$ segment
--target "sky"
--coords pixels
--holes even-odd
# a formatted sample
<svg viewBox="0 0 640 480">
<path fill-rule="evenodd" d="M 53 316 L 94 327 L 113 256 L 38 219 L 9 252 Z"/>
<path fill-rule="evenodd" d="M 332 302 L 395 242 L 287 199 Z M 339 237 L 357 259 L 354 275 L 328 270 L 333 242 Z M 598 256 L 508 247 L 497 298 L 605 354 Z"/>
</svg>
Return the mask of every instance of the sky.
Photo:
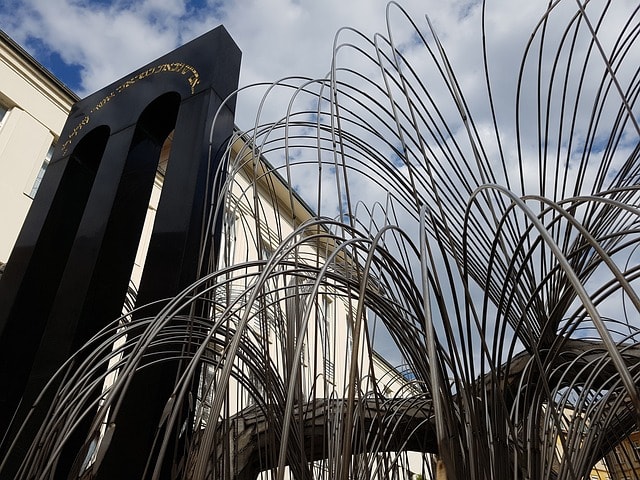
<svg viewBox="0 0 640 480">
<path fill-rule="evenodd" d="M 291 75 L 322 79 L 330 71 L 336 35 L 339 30 L 338 43 L 362 43 L 354 32 L 339 29 L 352 26 L 370 39 L 378 32 L 387 36 L 386 0 L 3 0 L 0 4 L 0 27 L 79 96 L 83 97 L 106 86 L 145 64 L 221 24 L 229 31 L 243 53 L 240 87 L 262 82 L 270 83 Z M 522 158 L 537 158 L 541 141 L 537 120 L 520 125 L 523 145 L 515 145 L 515 90 L 522 57 L 532 33 L 548 3 L 543 1 L 486 0 L 486 38 L 492 81 L 495 111 L 504 141 L 503 147 L 507 157 L 515 157 L 517 147 Z M 482 65 L 481 1 L 477 0 L 397 0 L 422 31 L 427 31 L 427 16 L 446 51 L 479 129 L 480 138 L 490 131 L 492 113 L 488 107 Z M 406 20 L 400 20 L 399 9 L 392 8 L 390 18 L 395 43 L 401 47 L 436 99 L 448 97 L 435 83 L 429 83 L 436 62 L 429 59 L 423 45 L 418 46 Z M 579 144 L 589 128 L 590 96 L 596 89 L 604 68 L 596 53 L 591 52 L 593 59 L 587 64 L 594 71 L 583 79 L 577 118 L 572 134 L 577 140 L 572 144 L 567 136 L 568 127 L 556 138 L 545 138 L 546 145 L 559 151 Z M 615 0 L 600 33 L 604 50 L 610 49 L 620 28 L 638 0 Z M 238 99 L 236 122 L 241 129 L 251 129 L 265 89 L 244 90 Z M 548 23 L 544 48 L 561 38 L 567 21 L 583 0 L 564 0 L 556 10 L 559 20 Z M 534 63 L 527 64 L 524 95 L 519 101 L 525 116 L 536 108 L 536 79 Z M 363 62 L 363 57 L 343 49 L 340 53 L 340 64 L 369 75 L 371 66 Z M 454 103 L 442 101 L 438 107 L 445 118 L 456 118 L 450 125 L 460 129 L 460 119 Z M 619 72 L 621 79 L 640 64 L 640 50 L 635 43 L 628 53 L 632 59 Z M 543 84 L 551 71 L 555 53 L 552 46 L 540 61 Z M 277 100 L 265 105 L 263 115 L 279 119 L 286 104 Z M 544 107 L 550 114 L 552 131 L 558 125 L 560 102 L 550 100 Z M 579 72 L 566 70 L 571 80 L 565 88 L 571 96 L 579 79 Z M 525 174 L 537 185 L 541 175 L 535 167 Z M 487 141 L 485 147 L 490 158 L 497 155 L 495 142 Z M 593 0 L 589 7 L 595 16 L 605 1 Z M 621 151 L 635 147 L 637 136 L 631 136 L 629 144 L 622 142 Z M 364 184 L 360 189 L 363 196 L 373 196 Z M 576 57 L 585 52 L 583 45 L 576 50 Z M 293 187 L 304 191 L 303 181 Z M 523 169 L 530 168 L 525 160 Z M 609 94 L 615 99 L 613 88 Z"/>
<path fill-rule="evenodd" d="M 387 34 L 386 19 L 387 0 L 3 0 L 0 4 L 0 27 L 79 96 L 83 97 L 106 86 L 145 64 L 221 24 L 225 26 L 243 53 L 240 87 L 260 82 L 273 82 L 287 76 L 298 75 L 314 78 L 324 77 L 330 69 L 335 35 L 343 27 L 353 27 L 370 39 L 377 33 Z M 476 114 L 488 114 L 487 104 L 481 100 L 487 95 L 481 88 L 481 0 L 397 0 L 422 31 L 427 30 L 427 15 L 450 57 L 466 96 L 473 103 Z M 487 43 L 496 84 L 494 90 L 496 105 L 513 113 L 514 81 L 527 40 L 547 5 L 546 1 L 524 2 L 509 0 L 486 0 Z M 238 97 L 236 122 L 243 130 L 251 126 L 264 91 L 249 88 Z M 424 47 L 416 48 L 414 61 L 419 65 L 426 66 Z M 396 44 L 403 42 L 402 34 L 408 31 L 405 23 L 394 31 Z M 358 41 L 353 34 L 342 30 L 339 41 Z M 398 9 L 391 9 L 391 24 L 400 23 Z M 636 0 L 616 0 L 615 5 L 633 6 Z M 576 1 L 566 0 L 560 3 L 576 10 Z M 549 31 L 565 27 L 563 21 L 548 27 Z M 351 56 L 348 61 L 353 61 L 356 70 L 361 59 Z"/>
<path fill-rule="evenodd" d="M 240 86 L 258 82 L 271 82 L 290 75 L 323 77 L 330 68 L 334 36 L 341 27 L 354 27 L 370 37 L 377 32 L 385 32 L 385 11 L 388 0 L 74 0 L 4 0 L 0 5 L 0 27 L 73 91 L 83 97 L 115 81 L 130 72 L 215 27 L 223 23 L 243 52 Z M 459 28 L 478 5 L 477 1 L 454 0 L 447 2 L 431 0 L 405 0 L 400 3 L 410 14 L 424 23 L 424 15 L 428 13 L 444 38 L 452 37 L 463 44 L 465 35 Z M 241 124 L 252 117 L 256 98 L 241 98 L 237 123 Z"/>
<path fill-rule="evenodd" d="M 329 64 L 333 37 L 339 27 L 352 26 L 369 34 L 384 30 L 386 0 L 353 0 L 348 2 L 336 0 L 143 0 L 139 1 L 105 0 L 5 0 L 0 7 L 0 26 L 39 61 L 54 72 L 63 82 L 80 95 L 91 93 L 140 66 L 223 23 L 240 47 L 244 54 L 243 84 L 265 79 L 272 80 L 288 74 L 324 75 Z M 425 14 L 430 2 L 411 0 L 403 2 L 403 6 L 414 13 Z M 465 2 L 453 1 L 447 8 L 464 12 Z"/>
<path fill-rule="evenodd" d="M 0 4 L 0 27 L 81 98 L 98 90 L 220 24 L 224 25 L 243 53 L 240 87 L 262 82 L 270 83 L 291 75 L 322 79 L 330 71 L 335 37 L 339 31 L 337 44 L 350 43 L 363 44 L 356 34 L 341 27 L 352 27 L 371 40 L 377 32 L 387 36 L 387 0 L 3 0 Z M 479 125 L 490 125 L 491 118 L 483 76 L 481 18 L 482 4 L 481 0 L 397 0 L 422 32 L 428 31 L 426 15 L 446 51 L 470 109 Z M 492 79 L 495 113 L 507 143 L 514 135 L 515 87 L 521 60 L 531 34 L 548 5 L 547 1 L 486 0 L 486 40 Z M 391 8 L 389 22 L 395 43 L 401 46 L 423 82 L 427 83 L 434 68 L 423 45 L 417 45 L 406 20 L 400 20 L 399 8 Z M 235 121 L 242 130 L 251 128 L 259 107 L 266 118 L 280 118 L 286 101 L 280 97 L 260 108 L 264 88 L 250 88 L 240 92 Z M 599 34 L 603 41 L 613 40 L 637 2 L 633 0 L 616 0 Z M 554 20 L 545 26 L 546 34 L 545 47 L 560 39 L 568 20 L 583 0 L 563 0 L 554 11 Z M 373 74 L 361 56 L 340 48 L 339 60 L 342 65 L 369 75 Z M 534 62 L 530 62 L 525 73 L 527 80 L 520 106 L 535 108 Z M 602 75 L 602 64 L 594 54 L 595 76 L 588 76 L 581 94 L 588 98 L 589 89 Z M 525 147 L 536 153 L 538 132 L 533 129 L 530 135 L 520 134 L 531 141 Z M 541 70 L 547 75 L 555 54 L 552 46 L 545 57 Z M 588 5 L 594 22 L 604 0 L 594 0 Z M 443 112 L 456 114 L 455 104 L 442 102 L 438 107 Z M 434 96 L 447 97 L 433 82 L 426 87 Z M 640 62 L 638 48 L 629 51 L 639 62 L 626 61 L 632 68 Z M 506 151 L 516 147 L 505 144 Z M 583 25 L 581 33 L 584 38 L 586 29 Z M 487 141 L 486 148 L 496 147 Z M 534 128 L 532 122 L 523 126 Z"/>
<path fill-rule="evenodd" d="M 260 82 L 272 82 L 291 75 L 301 75 L 313 78 L 324 77 L 330 69 L 335 35 L 343 27 L 353 27 L 370 39 L 377 33 L 387 34 L 386 19 L 387 0 L 3 0 L 0 4 L 0 27 L 79 96 L 83 97 L 106 86 L 145 64 L 221 24 L 225 26 L 243 53 L 240 87 Z M 398 0 L 421 30 L 427 29 L 427 15 L 452 61 L 468 98 L 485 95 L 480 88 L 480 16 L 482 4 L 480 0 Z M 515 2 L 511 0 L 487 0 L 487 41 L 497 78 L 513 79 L 529 36 L 546 7 L 547 2 Z M 236 123 L 246 129 L 254 119 L 262 94 L 258 89 L 250 89 L 239 96 Z M 513 110 L 513 83 L 503 86 L 501 82 L 495 90 L 497 103 Z M 402 43 L 402 32 L 407 32 L 406 24 L 394 30 L 395 42 Z M 342 41 L 357 41 L 351 33 L 343 31 L 339 36 Z M 390 24 L 398 23 L 398 9 L 392 9 Z M 633 5 L 633 0 L 615 0 L 619 4 Z M 424 48 L 418 48 L 415 57 L 424 56 Z M 575 1 L 565 0 L 564 4 L 575 7 Z M 486 104 L 475 110 L 487 111 Z M 356 64 L 361 60 L 351 56 Z"/>
</svg>

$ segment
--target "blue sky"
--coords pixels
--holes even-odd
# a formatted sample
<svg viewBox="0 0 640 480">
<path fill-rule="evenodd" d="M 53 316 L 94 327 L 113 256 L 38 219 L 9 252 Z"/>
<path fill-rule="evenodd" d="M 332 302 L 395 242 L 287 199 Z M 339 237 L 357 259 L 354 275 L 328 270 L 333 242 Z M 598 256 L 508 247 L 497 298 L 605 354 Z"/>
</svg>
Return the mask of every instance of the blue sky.
<svg viewBox="0 0 640 480">
<path fill-rule="evenodd" d="M 220 24 L 224 24 L 243 52 L 240 86 L 245 86 L 260 82 L 273 82 L 289 75 L 301 75 L 313 78 L 325 77 L 331 66 L 333 41 L 337 31 L 344 26 L 354 27 L 371 39 L 376 32 L 386 33 L 386 7 L 389 0 L 22 0 L 3 0 L 0 4 L 0 27 L 81 97 L 85 96 L 115 81 L 130 72 Z M 476 119 L 489 116 L 483 82 L 480 44 L 481 0 L 397 0 L 414 20 L 426 31 L 425 14 L 429 17 L 450 58 L 467 100 L 472 103 Z M 546 7 L 547 2 L 522 2 L 510 0 L 487 0 L 486 18 L 487 28 L 486 42 L 491 53 L 490 64 L 494 79 L 494 104 L 509 115 L 499 115 L 499 120 L 505 119 L 505 128 L 513 127 L 514 86 L 520 59 L 529 36 Z M 249 89 L 239 96 L 236 120 L 242 128 L 250 126 L 264 91 Z M 417 69 L 429 67 L 423 47 L 412 50 L 411 39 L 395 38 L 396 44 L 404 43 Z M 612 5 L 623 13 L 637 4 L 637 0 L 618 0 Z M 601 36 L 606 41 L 608 31 L 615 33 L 616 25 L 624 23 L 624 16 L 616 24 L 614 11 L 612 24 L 602 29 Z M 558 36 L 566 24 L 564 20 L 557 23 L 551 22 L 546 28 L 552 38 L 556 28 Z M 341 53 L 350 68 L 365 71 L 357 57 L 348 57 Z M 354 34 L 341 32 L 341 42 L 353 41 Z M 568 0 L 560 3 L 575 12 L 577 2 Z M 598 0 L 590 3 L 594 12 L 605 2 Z M 404 29 L 395 29 L 394 35 L 402 36 Z M 398 14 L 393 13 L 390 22 L 397 21 Z M 268 118 L 270 106 L 266 106 L 265 114 Z M 272 115 L 279 114 L 277 104 Z"/>
<path fill-rule="evenodd" d="M 384 29 L 384 15 L 386 0 L 355 0 L 347 6 L 338 1 L 268 0 L 209 1 L 205 0 L 146 0 L 138 1 L 96 0 L 5 0 L 0 7 L 0 27 L 72 89 L 82 94 L 94 91 L 113 79 L 114 74 L 125 72 L 170 50 L 223 23 L 240 46 L 249 62 L 248 70 L 260 68 L 276 75 L 298 73 L 316 74 L 328 68 L 333 36 L 340 26 L 354 26 L 370 33 Z M 418 8 L 422 2 L 412 0 L 403 3 L 406 8 Z"/>
<path fill-rule="evenodd" d="M 107 85 L 133 70 L 222 23 L 243 51 L 243 63 L 240 84 L 247 85 L 256 82 L 270 82 L 292 74 L 314 77 L 323 77 L 330 68 L 333 39 L 339 28 L 346 26 L 356 27 L 368 36 L 385 31 L 386 0 L 198 0 L 4 0 L 0 5 L 0 27 L 70 88 L 82 97 Z M 456 0 L 447 3 L 435 0 L 405 0 L 400 2 L 410 14 L 421 20 L 427 12 L 439 29 L 440 35 L 447 38 L 450 32 L 457 32 L 459 26 L 478 1 Z M 249 118 L 257 100 L 249 94 L 239 104 L 240 119 Z M 458 34 L 452 37 L 462 44 L 467 40 Z"/>
<path fill-rule="evenodd" d="M 23 48 L 27 49 L 32 55 L 36 56 L 37 60 L 57 77 L 63 83 L 74 92 L 78 92 L 83 90 L 81 72 L 81 66 L 76 64 L 69 64 L 65 62 L 59 52 L 52 50 L 42 39 L 33 37 L 28 39 Z"/>
</svg>

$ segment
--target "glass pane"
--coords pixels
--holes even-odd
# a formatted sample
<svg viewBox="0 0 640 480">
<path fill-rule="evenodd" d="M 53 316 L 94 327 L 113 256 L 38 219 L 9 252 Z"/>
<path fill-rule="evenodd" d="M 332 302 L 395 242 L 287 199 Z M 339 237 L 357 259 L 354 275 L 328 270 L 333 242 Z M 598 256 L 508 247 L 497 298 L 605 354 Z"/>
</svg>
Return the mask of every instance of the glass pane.
<svg viewBox="0 0 640 480">
<path fill-rule="evenodd" d="M 33 199 L 38 190 L 47 167 L 52 157 L 54 150 L 55 146 L 53 143 L 48 150 L 44 160 L 39 170 L 29 195 Z"/>
</svg>

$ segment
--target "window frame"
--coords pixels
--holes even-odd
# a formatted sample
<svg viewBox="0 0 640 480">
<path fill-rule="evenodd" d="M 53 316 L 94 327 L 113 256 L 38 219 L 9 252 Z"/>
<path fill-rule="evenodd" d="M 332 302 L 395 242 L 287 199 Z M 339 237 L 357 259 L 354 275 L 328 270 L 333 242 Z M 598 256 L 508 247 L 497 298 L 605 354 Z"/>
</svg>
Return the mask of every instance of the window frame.
<svg viewBox="0 0 640 480">
<path fill-rule="evenodd" d="M 31 185 L 31 187 L 27 196 L 33 199 L 37 193 L 40 187 L 42 180 L 47 169 L 53 156 L 55 150 L 56 144 L 55 139 L 50 145 L 41 164 Z"/>
</svg>

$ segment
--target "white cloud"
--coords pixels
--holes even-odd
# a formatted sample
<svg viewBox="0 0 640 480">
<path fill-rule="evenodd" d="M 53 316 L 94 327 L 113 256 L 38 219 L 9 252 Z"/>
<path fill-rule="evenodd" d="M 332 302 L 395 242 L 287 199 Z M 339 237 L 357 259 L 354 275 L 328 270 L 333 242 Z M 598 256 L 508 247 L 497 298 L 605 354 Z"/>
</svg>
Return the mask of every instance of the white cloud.
<svg viewBox="0 0 640 480">
<path fill-rule="evenodd" d="M 180 0 L 148 0 L 141 2 L 109 2 L 62 0 L 27 0 L 13 2 L 0 9 L 0 17 L 8 33 L 21 43 L 28 43 L 30 38 L 39 39 L 47 48 L 60 54 L 64 61 L 80 67 L 82 82 L 78 92 L 82 95 L 90 93 L 116 80 L 130 71 L 221 23 L 229 30 L 243 52 L 242 85 L 260 81 L 273 81 L 288 75 L 324 76 L 330 68 L 333 39 L 339 27 L 350 26 L 360 29 L 369 36 L 376 32 L 386 32 L 385 21 L 386 0 L 355 0 L 348 2 L 339 0 L 313 1 L 273 0 L 246 0 L 219 2 L 202 7 Z M 403 3 L 412 14 L 421 17 L 425 10 L 433 10 L 435 18 L 443 18 L 437 25 L 449 26 L 457 4 L 443 6 L 442 2 L 413 0 Z"/>
</svg>

